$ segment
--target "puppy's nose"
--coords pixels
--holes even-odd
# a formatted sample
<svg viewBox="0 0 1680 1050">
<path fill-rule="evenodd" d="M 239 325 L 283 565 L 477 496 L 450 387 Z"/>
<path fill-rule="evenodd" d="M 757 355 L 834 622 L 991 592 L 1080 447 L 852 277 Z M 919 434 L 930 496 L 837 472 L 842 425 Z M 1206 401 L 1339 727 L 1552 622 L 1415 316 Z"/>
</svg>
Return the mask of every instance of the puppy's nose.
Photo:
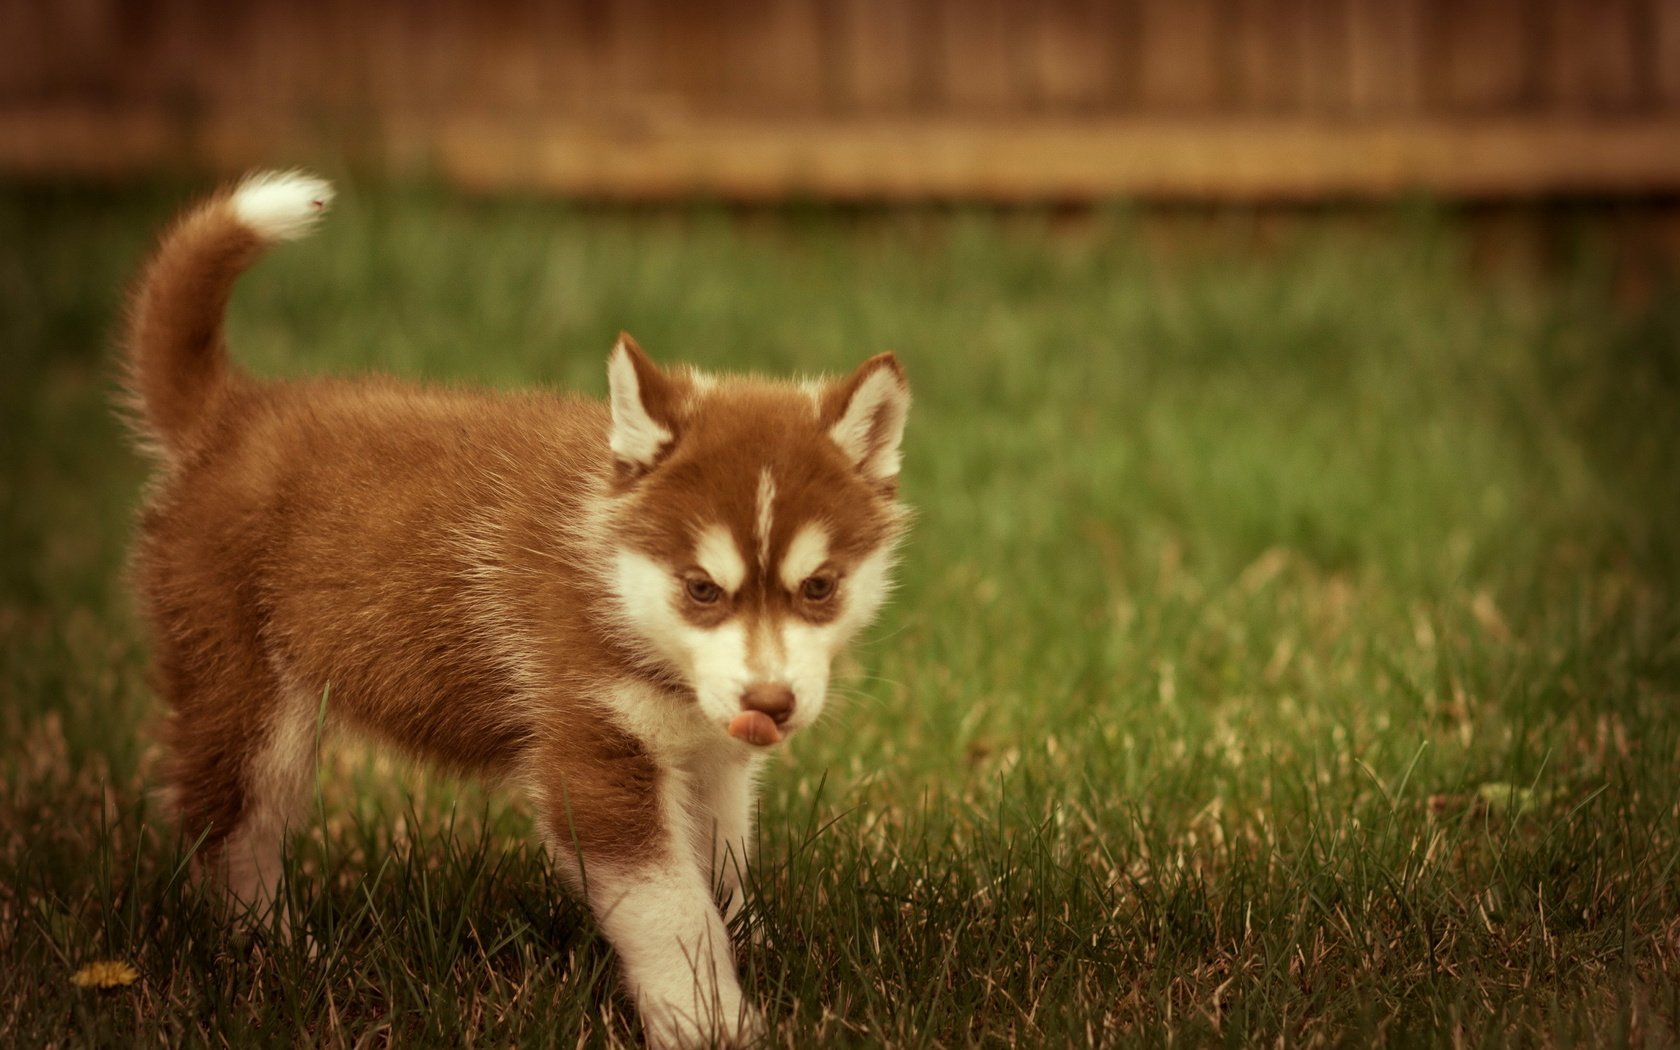
<svg viewBox="0 0 1680 1050">
<path fill-rule="evenodd" d="M 795 696 L 791 687 L 784 683 L 755 683 L 747 687 L 740 698 L 744 710 L 761 712 L 768 715 L 779 725 L 784 724 L 792 713 L 795 705 Z"/>
</svg>

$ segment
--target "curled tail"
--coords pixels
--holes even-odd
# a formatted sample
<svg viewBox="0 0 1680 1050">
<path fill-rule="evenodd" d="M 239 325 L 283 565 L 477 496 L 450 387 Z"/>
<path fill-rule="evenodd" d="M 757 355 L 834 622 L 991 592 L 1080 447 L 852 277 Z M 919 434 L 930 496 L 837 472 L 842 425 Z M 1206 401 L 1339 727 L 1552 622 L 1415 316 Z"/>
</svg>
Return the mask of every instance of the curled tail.
<svg viewBox="0 0 1680 1050">
<path fill-rule="evenodd" d="M 163 236 L 133 295 L 124 342 L 127 387 L 142 430 L 167 456 L 177 453 L 186 443 L 201 415 L 228 383 L 230 368 L 223 335 L 223 317 L 235 280 L 270 244 L 303 236 L 311 230 L 334 195 L 330 183 L 300 172 L 260 172 L 188 209 Z"/>
</svg>

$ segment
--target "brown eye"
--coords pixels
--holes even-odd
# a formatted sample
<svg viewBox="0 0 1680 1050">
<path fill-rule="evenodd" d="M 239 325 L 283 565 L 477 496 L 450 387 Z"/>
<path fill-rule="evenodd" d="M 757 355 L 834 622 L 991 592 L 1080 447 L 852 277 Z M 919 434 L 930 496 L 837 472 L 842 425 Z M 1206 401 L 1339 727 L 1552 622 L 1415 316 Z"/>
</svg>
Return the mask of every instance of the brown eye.
<svg viewBox="0 0 1680 1050">
<path fill-rule="evenodd" d="M 722 596 L 722 589 L 711 580 L 702 578 L 693 578 L 686 581 L 685 589 L 688 598 L 698 604 L 709 605 L 716 603 Z"/>
<path fill-rule="evenodd" d="M 803 581 L 800 591 L 803 598 L 811 602 L 823 602 L 830 598 L 835 590 L 835 581 L 833 577 L 827 576 L 812 576 Z"/>
</svg>

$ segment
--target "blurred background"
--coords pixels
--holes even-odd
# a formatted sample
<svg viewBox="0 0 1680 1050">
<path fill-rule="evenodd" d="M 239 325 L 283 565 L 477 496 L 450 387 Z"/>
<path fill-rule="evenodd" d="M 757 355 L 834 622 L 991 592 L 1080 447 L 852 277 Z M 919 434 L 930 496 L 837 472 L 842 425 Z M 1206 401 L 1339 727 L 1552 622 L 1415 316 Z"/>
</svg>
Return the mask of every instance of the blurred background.
<svg viewBox="0 0 1680 1050">
<path fill-rule="evenodd" d="M 386 372 L 417 381 L 604 392 L 604 355 L 626 328 L 658 359 L 778 374 L 841 373 L 882 348 L 899 351 L 915 392 L 902 487 L 918 513 L 894 600 L 860 646 L 820 730 L 800 737 L 766 777 L 755 939 L 742 958 L 784 1045 L 1673 1045 L 1680 1039 L 1680 142 L 1680 0 L 725 0 L 715 3 L 0 0 L 0 1043 L 7 1045 L 364 1045 L 569 1047 L 635 1040 L 612 1004 L 613 968 L 578 907 L 556 890 L 517 798 L 391 771 L 389 750 L 329 750 L 307 841 L 294 903 L 316 942 L 253 968 L 231 964 L 184 880 L 155 789 L 157 711 L 123 565 L 151 465 L 132 449 L 112 408 L 124 291 L 169 215 L 220 179 L 257 166 L 309 166 L 339 185 L 332 217 L 308 243 L 278 249 L 240 283 L 227 317 L 234 357 L 257 376 Z M 143 975 L 130 990 L 95 999 L 66 979 L 87 958 L 129 959 Z"/>
<path fill-rule="evenodd" d="M 1656 193 L 1680 189 L 1680 2 L 1669 0 L 747 0 L 688 4 L 637 0 L 438 2 L 15 0 L 0 7 L 0 172 L 116 177 L 161 169 L 230 172 L 273 162 L 442 179 L 461 186 L 621 198 L 1095 200 L 1103 198 L 1271 200 L 1377 197 L 1418 190 L 1453 196 Z"/>
</svg>

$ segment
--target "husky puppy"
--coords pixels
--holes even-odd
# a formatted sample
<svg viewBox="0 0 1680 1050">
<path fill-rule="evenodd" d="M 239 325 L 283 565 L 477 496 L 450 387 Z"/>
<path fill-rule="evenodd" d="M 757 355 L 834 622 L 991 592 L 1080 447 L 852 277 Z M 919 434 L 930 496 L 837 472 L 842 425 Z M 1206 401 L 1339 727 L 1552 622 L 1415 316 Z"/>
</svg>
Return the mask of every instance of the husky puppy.
<svg viewBox="0 0 1680 1050">
<path fill-rule="evenodd" d="M 323 695 L 328 729 L 346 728 L 454 769 L 502 778 L 529 791 L 554 862 L 586 900 L 618 955 L 651 1044 L 664 1047 L 747 1040 L 759 1024 L 741 994 L 725 922 L 740 906 L 756 779 L 769 749 L 812 724 L 822 712 L 832 659 L 879 610 L 907 515 L 895 492 L 910 391 L 893 354 L 873 356 L 847 377 L 797 383 L 659 367 L 625 334 L 608 356 L 609 401 L 545 391 L 501 393 L 425 388 L 385 378 L 274 381 L 249 376 L 228 360 L 222 319 L 235 279 L 270 245 L 308 233 L 333 196 L 327 182 L 294 172 L 256 174 L 188 210 L 164 236 L 135 291 L 125 337 L 127 380 L 138 433 L 159 469 L 142 514 L 132 568 L 151 638 L 155 687 L 168 705 L 166 785 L 186 840 L 203 839 L 203 855 L 236 900 L 259 908 L 275 900 L 283 838 L 307 809 Z"/>
</svg>

